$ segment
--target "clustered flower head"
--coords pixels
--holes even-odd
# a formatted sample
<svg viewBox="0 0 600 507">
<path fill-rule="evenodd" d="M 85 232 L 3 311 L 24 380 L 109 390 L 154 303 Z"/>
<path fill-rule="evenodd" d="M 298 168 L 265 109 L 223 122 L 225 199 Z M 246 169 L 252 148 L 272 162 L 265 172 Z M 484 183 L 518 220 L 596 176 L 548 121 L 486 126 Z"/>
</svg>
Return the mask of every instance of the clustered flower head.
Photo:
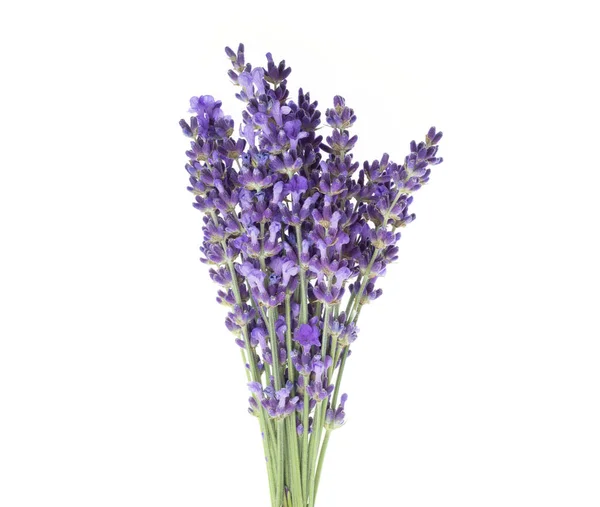
<svg viewBox="0 0 600 507">
<path fill-rule="evenodd" d="M 387 154 L 362 164 L 354 160 L 352 151 L 358 138 L 350 131 L 358 118 L 342 96 L 335 96 L 323 119 L 316 103 L 302 89 L 292 98 L 286 83 L 291 71 L 283 61 L 276 65 L 270 52 L 265 67 L 254 67 L 245 61 L 243 44 L 236 50 L 225 48 L 233 68 L 227 73 L 237 89 L 236 97 L 247 105 L 236 130 L 233 120 L 221 110 L 222 103 L 208 94 L 190 99 L 191 120 L 179 122 L 184 134 L 191 139 L 188 157 L 189 190 L 194 196 L 194 207 L 203 212 L 202 261 L 210 266 L 210 278 L 220 286 L 216 300 L 228 309 L 226 324 L 241 349 L 251 394 L 249 412 L 259 417 L 265 441 L 281 435 L 278 423 L 289 425 L 299 442 L 300 481 L 303 502 L 311 502 L 310 482 L 315 473 L 313 463 L 304 471 L 304 459 L 316 461 L 312 446 L 318 451 L 323 431 L 328 432 L 344 424 L 347 395 L 343 395 L 338 406 L 339 385 L 351 346 L 358 336 L 357 320 L 363 307 L 383 294 L 377 283 L 398 255 L 399 230 L 416 219 L 409 209 L 415 192 L 429 181 L 432 167 L 443 161 L 437 154 L 442 133 L 431 127 L 422 142 L 411 142 L 409 153 L 397 163 Z M 271 493 L 277 498 L 294 490 L 287 475 L 285 488 Z M 277 461 L 266 443 L 265 454 L 273 462 Z M 290 505 L 307 505 L 293 501 Z"/>
</svg>

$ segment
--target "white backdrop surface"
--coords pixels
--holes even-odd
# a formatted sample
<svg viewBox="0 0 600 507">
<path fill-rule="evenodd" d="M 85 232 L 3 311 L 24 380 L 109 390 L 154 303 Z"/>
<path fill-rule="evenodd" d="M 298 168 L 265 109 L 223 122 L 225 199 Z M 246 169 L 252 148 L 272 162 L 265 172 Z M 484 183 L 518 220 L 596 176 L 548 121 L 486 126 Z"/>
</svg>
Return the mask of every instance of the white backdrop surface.
<svg viewBox="0 0 600 507">
<path fill-rule="evenodd" d="M 597 507 L 600 503 L 600 381 L 599 268 L 598 57 L 599 36 L 592 1 L 550 2 L 370 2 L 135 2 L 100 2 L 10 2 L 0 8 L 0 499 L 2 507 L 267 506 L 268 496 L 257 423 L 246 414 L 247 389 L 236 346 L 224 326 L 224 311 L 214 300 L 216 290 L 199 258 L 201 215 L 192 208 L 184 167 L 187 143 L 178 126 L 192 95 L 213 94 L 236 119 L 241 110 L 228 79 L 224 46 L 245 42 L 248 61 L 261 65 L 267 51 L 291 65 L 290 89 L 305 88 L 325 109 L 341 93 L 358 115 L 356 158 L 373 160 L 385 151 L 402 160 L 412 139 L 421 139 L 432 124 L 445 132 L 439 153 L 446 159 L 414 201 L 417 220 L 402 233 L 399 262 L 383 281 L 384 296 L 361 314 L 361 333 L 348 366 L 343 390 L 349 393 L 347 425 L 332 436 L 318 503 L 323 506 Z"/>
</svg>

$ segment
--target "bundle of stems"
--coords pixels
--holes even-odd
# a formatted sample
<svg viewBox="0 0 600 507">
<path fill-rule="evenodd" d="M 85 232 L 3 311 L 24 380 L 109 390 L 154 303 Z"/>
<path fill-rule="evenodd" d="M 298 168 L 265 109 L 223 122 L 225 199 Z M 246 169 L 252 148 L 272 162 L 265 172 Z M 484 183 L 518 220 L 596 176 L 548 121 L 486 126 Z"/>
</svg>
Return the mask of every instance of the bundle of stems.
<svg viewBox="0 0 600 507">
<path fill-rule="evenodd" d="M 306 324 L 310 315 L 316 316 L 324 324 L 321 333 L 321 357 L 335 357 L 327 373 L 334 391 L 324 399 L 317 401 L 315 407 L 311 408 L 308 388 L 299 389 L 298 393 L 303 399 L 299 430 L 292 413 L 273 422 L 263 410 L 258 411 L 267 462 L 272 506 L 314 507 L 331 432 L 344 423 L 343 403 L 334 413 L 332 407 L 337 407 L 339 391 L 350 349 L 349 345 L 338 341 L 336 335 L 331 336 L 328 324 L 331 316 L 339 317 L 341 302 L 330 305 L 307 301 L 306 294 L 306 277 L 300 274 L 300 285 L 294 293 L 286 295 L 283 311 L 273 310 L 263 315 L 269 328 L 272 347 L 276 347 L 275 323 L 283 312 L 286 319 L 286 342 L 288 362 L 287 367 L 274 363 L 272 375 L 275 380 L 275 389 L 279 390 L 289 381 L 296 384 L 298 380 L 291 358 L 300 353 L 298 345 L 291 339 L 291 301 L 296 301 L 301 307 L 299 325 Z M 346 322 L 355 324 L 365 303 L 362 299 L 373 263 L 379 253 L 375 251 L 365 273 L 358 278 L 359 290 L 349 297 L 344 312 L 349 316 Z M 256 367 L 257 357 L 249 357 L 254 382 L 260 381 L 261 377 Z M 311 381 L 311 374 L 301 373 L 301 386 L 308 386 Z M 289 396 L 294 397 L 297 393 L 293 387 Z M 333 365 L 338 365 L 332 375 Z M 266 375 L 270 373 L 267 365 Z M 311 431 L 302 431 L 310 427 Z M 248 357 L 244 355 L 244 363 Z"/>
<path fill-rule="evenodd" d="M 240 349 L 250 391 L 249 412 L 257 417 L 261 431 L 272 507 L 314 507 L 331 433 L 344 425 L 347 395 L 339 393 L 362 307 L 382 295 L 375 282 L 386 273 L 387 265 L 397 260 L 399 231 L 416 217 L 408 211 L 415 192 L 428 182 L 432 167 L 443 160 L 436 156 L 441 133 L 430 127 L 422 143 L 410 142 L 410 152 L 401 164 L 393 163 L 387 154 L 359 169 L 351 152 L 358 138 L 349 134 L 357 116 L 339 95 L 325 113 L 326 125 L 321 125 L 321 112 L 300 88 L 297 101 L 290 100 L 286 81 L 291 71 L 282 60 L 277 66 L 269 53 L 266 68 L 246 65 L 243 44 L 237 51 L 225 48 L 233 67 L 228 74 L 239 90 L 236 96 L 246 104 L 237 139 L 232 119 L 221 111 L 221 102 L 208 95 L 191 98 L 191 120 L 179 122 L 185 135 L 192 139 L 186 166 L 195 207 L 203 212 L 202 261 L 210 265 L 210 277 L 221 287 L 216 300 L 228 308 L 226 323 Z M 319 131 L 329 129 L 325 140 Z"/>
</svg>

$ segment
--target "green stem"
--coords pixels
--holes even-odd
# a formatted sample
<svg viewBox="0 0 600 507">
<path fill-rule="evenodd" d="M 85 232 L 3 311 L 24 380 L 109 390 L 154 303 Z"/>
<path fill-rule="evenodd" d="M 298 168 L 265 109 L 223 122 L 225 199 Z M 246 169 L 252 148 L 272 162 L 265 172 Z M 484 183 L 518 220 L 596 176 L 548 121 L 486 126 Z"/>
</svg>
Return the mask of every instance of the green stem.
<svg viewBox="0 0 600 507">
<path fill-rule="evenodd" d="M 366 269 L 360 286 L 358 291 L 355 296 L 353 302 L 353 308 L 351 308 L 351 314 L 352 312 L 356 313 L 357 308 L 360 304 L 364 290 L 368 282 L 370 277 L 370 273 L 376 258 L 382 250 L 376 247 L 371 257 L 370 261 Z M 349 313 L 347 322 L 351 322 L 354 317 L 350 318 Z"/>
<path fill-rule="evenodd" d="M 261 250 L 259 258 L 260 262 L 261 269 L 265 274 L 267 273 L 265 260 L 264 251 L 264 229 L 265 225 L 263 221 L 260 224 L 260 234 Z"/>
<path fill-rule="evenodd" d="M 276 307 L 273 307 L 268 310 L 268 325 L 271 344 L 271 348 L 273 368 L 273 374 L 275 381 L 275 386 L 276 390 L 280 390 L 282 387 L 282 372 L 280 371 L 281 367 L 279 360 L 279 347 L 278 338 L 276 334 L 275 325 L 278 313 Z"/>
<path fill-rule="evenodd" d="M 354 318 L 354 319 L 355 324 L 360 315 L 362 309 L 364 305 L 362 304 L 360 304 L 357 310 L 356 314 Z"/>
<path fill-rule="evenodd" d="M 321 441 L 322 432 L 324 427 L 327 409 L 327 403 L 325 399 L 321 404 L 320 419 L 319 423 L 317 427 L 318 434 L 318 438 L 316 442 L 316 446 L 314 454 L 312 458 L 314 460 L 310 468 L 314 471 L 317 464 L 317 456 L 319 452 Z M 316 499 L 316 493 L 317 479 L 319 471 L 318 467 L 312 478 L 311 484 L 310 507 L 314 507 Z"/>
<path fill-rule="evenodd" d="M 318 300 L 315 304 L 313 316 L 317 316 L 320 320 L 321 315 L 322 303 L 319 301 Z"/>
<path fill-rule="evenodd" d="M 268 442 L 271 455 L 273 459 L 273 476 L 275 477 L 277 469 L 276 467 L 277 447 L 277 435 L 274 422 L 272 418 L 267 418 L 266 422 L 267 424 L 267 428 Z"/>
<path fill-rule="evenodd" d="M 244 349 L 240 349 L 243 362 L 244 368 L 246 375 L 247 381 L 250 382 L 251 382 L 252 379 L 251 378 L 250 371 L 246 367 L 245 365 L 247 364 L 246 355 Z"/>
<path fill-rule="evenodd" d="M 297 434 L 295 420 L 295 414 L 292 414 L 286 418 L 288 441 L 288 453 L 289 473 L 292 497 L 292 502 L 294 506 L 301 505 L 301 500 L 303 497 L 301 480 L 300 461 L 297 438 Z"/>
<path fill-rule="evenodd" d="M 277 507 L 276 502 L 276 495 L 275 482 L 274 480 L 276 472 L 275 453 L 272 446 L 273 438 L 272 433 L 268 427 L 268 423 L 264 428 L 262 421 L 259 420 L 262 434 L 263 436 L 263 443 L 265 450 L 267 463 L 268 479 L 271 502 L 273 507 Z"/>
<path fill-rule="evenodd" d="M 334 360 L 334 368 L 338 363 L 340 359 L 341 353 L 345 346 L 345 345 L 338 343 Z"/>
<path fill-rule="evenodd" d="M 352 307 L 356 297 L 356 293 L 352 293 L 350 297 L 346 307 L 345 312 L 346 317 L 348 317 L 349 316 L 349 312 Z M 358 283 L 362 281 L 361 275 L 359 274 L 355 283 Z"/>
<path fill-rule="evenodd" d="M 284 457 L 285 444 L 284 440 L 285 436 L 285 428 L 283 419 L 282 420 L 277 421 L 277 442 L 278 446 L 277 481 L 277 493 L 276 495 L 277 505 L 281 505 L 283 503 L 284 491 Z"/>
<path fill-rule="evenodd" d="M 288 372 L 288 376 L 291 381 L 295 383 L 295 374 L 292 359 L 292 332 L 291 327 L 292 323 L 291 318 L 291 307 L 290 303 L 291 295 L 290 292 L 286 293 L 285 304 L 286 326 L 286 340 L 287 352 Z M 295 386 L 292 395 L 293 397 L 295 394 Z"/>
<path fill-rule="evenodd" d="M 327 409 L 327 404 L 326 399 L 317 403 L 313 424 L 313 433 L 311 437 L 310 448 L 310 460 L 309 475 L 310 479 L 309 490 L 309 506 L 314 507 L 315 495 L 315 470 L 317 463 L 317 459 L 321 442 L 322 433 Z"/>
<path fill-rule="evenodd" d="M 302 248 L 302 236 L 301 225 L 295 226 L 297 247 L 297 254 L 300 267 L 300 311 L 300 318 L 299 320 L 300 324 L 305 324 L 308 320 L 307 296 L 306 273 L 305 269 L 300 260 Z"/>
<path fill-rule="evenodd" d="M 316 496 L 318 492 L 318 488 L 324 460 L 330 438 L 331 430 L 327 430 L 324 438 L 320 453 L 319 458 L 318 464 L 315 477 L 315 481 L 314 496 L 316 501 Z"/>
<path fill-rule="evenodd" d="M 337 363 L 337 335 L 332 335 L 331 344 L 331 353 L 332 363 L 328 370 L 327 374 L 327 378 L 331 380 L 332 378 L 334 369 Z"/>
<path fill-rule="evenodd" d="M 302 446 L 302 488 L 305 494 L 305 501 L 308 497 L 308 481 L 309 479 L 308 474 L 309 452 L 308 444 L 309 444 L 308 436 L 309 428 L 309 420 L 310 400 L 306 389 L 309 381 L 309 376 L 304 374 L 304 391 L 303 414 L 303 423 Z"/>
<path fill-rule="evenodd" d="M 321 357 L 324 362 L 327 352 L 327 344 L 329 328 L 329 324 L 331 308 L 328 304 L 325 307 L 323 329 L 322 338 Z"/>
<path fill-rule="evenodd" d="M 331 408 L 335 410 L 337 406 L 337 401 L 342 378 L 344 371 L 345 365 L 349 350 L 349 346 L 346 346 L 343 354 L 341 362 L 336 379 Z"/>
</svg>

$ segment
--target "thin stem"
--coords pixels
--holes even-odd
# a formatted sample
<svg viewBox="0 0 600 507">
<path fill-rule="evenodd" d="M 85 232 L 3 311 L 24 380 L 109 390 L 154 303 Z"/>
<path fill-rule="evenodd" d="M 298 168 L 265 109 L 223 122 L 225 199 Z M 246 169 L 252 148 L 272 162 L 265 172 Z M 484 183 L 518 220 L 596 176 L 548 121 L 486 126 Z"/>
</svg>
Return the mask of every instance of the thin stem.
<svg viewBox="0 0 600 507">
<path fill-rule="evenodd" d="M 337 401 L 341 384 L 341 380 L 343 376 L 345 365 L 349 350 L 349 346 L 346 346 L 343 354 L 340 366 L 338 372 L 337 376 L 333 395 L 332 400 L 332 404 L 331 406 L 334 411 L 337 405 Z"/>
<path fill-rule="evenodd" d="M 349 312 L 353 305 L 354 301 L 356 297 L 356 292 L 353 292 L 350 296 L 345 311 L 346 317 L 350 316 L 349 315 Z M 359 274 L 355 282 L 355 284 L 359 284 L 362 280 L 361 275 Z"/>
<path fill-rule="evenodd" d="M 240 349 L 245 371 L 247 380 L 249 382 L 251 382 L 251 375 L 249 370 L 246 366 L 246 355 L 244 349 Z"/>
<path fill-rule="evenodd" d="M 276 471 L 276 464 L 274 458 L 275 454 L 272 448 L 272 443 L 273 439 L 269 433 L 268 424 L 263 428 L 263 422 L 259 420 L 264 448 L 265 448 L 267 469 L 268 473 L 268 479 L 271 502 L 273 507 L 276 507 L 276 492 L 274 479 Z"/>
<path fill-rule="evenodd" d="M 362 309 L 364 305 L 362 304 L 360 304 L 357 310 L 356 314 L 354 318 L 354 322 L 356 322 L 358 319 L 360 315 Z"/>
<path fill-rule="evenodd" d="M 314 507 L 315 503 L 315 498 L 316 492 L 315 488 L 316 484 L 316 474 L 315 469 L 321 441 L 322 432 L 325 420 L 327 408 L 327 404 L 325 400 L 317 403 L 317 410 L 315 416 L 315 422 L 313 428 L 314 444 L 311 438 L 311 451 L 310 475 L 311 479 L 309 489 L 309 503 L 310 507 Z"/>
<path fill-rule="evenodd" d="M 327 449 L 331 433 L 331 430 L 327 430 L 324 438 L 320 453 L 319 458 L 318 464 L 315 476 L 315 481 L 314 496 L 316 501 L 316 496 L 318 492 L 318 488 L 323 465 L 325 456 Z"/>
<path fill-rule="evenodd" d="M 317 403 L 313 420 L 313 430 L 310 441 L 309 458 L 309 477 L 308 481 L 309 493 L 309 505 L 314 505 L 313 498 L 314 500 L 314 485 L 313 474 L 315 466 L 316 456 L 319 447 L 318 442 L 320 442 L 320 429 L 321 411 L 323 403 L 322 401 Z"/>
<path fill-rule="evenodd" d="M 288 366 L 288 376 L 290 381 L 295 382 L 295 374 L 292 359 L 292 332 L 291 327 L 292 323 L 291 318 L 291 307 L 290 303 L 291 295 L 288 291 L 285 300 L 286 333 L 287 358 Z M 295 386 L 294 388 L 294 392 L 292 392 L 292 397 L 295 393 Z"/>
<path fill-rule="evenodd" d="M 307 296 L 306 273 L 305 269 L 300 260 L 302 248 L 302 235 L 301 226 L 297 225 L 295 228 L 296 234 L 297 250 L 298 260 L 300 267 L 300 307 L 300 324 L 305 324 L 308 320 Z"/>
<path fill-rule="evenodd" d="M 301 480 L 300 461 L 297 438 L 297 434 L 295 420 L 295 414 L 292 414 L 286 418 L 288 441 L 288 451 L 289 475 L 290 479 L 293 504 L 296 505 L 300 503 L 303 497 Z"/>
<path fill-rule="evenodd" d="M 283 457 L 284 469 L 284 478 L 283 482 L 284 490 L 284 498 L 288 498 L 290 492 L 293 487 L 289 488 L 292 484 L 291 463 L 289 457 L 289 433 L 286 428 L 285 432 L 284 453 Z M 287 427 L 287 421 L 288 420 L 284 419 L 285 424 Z"/>
<path fill-rule="evenodd" d="M 275 460 L 277 456 L 277 448 L 276 446 L 277 442 L 276 438 L 277 438 L 274 422 L 271 418 L 267 418 L 266 421 L 268 441 L 270 452 L 274 462 L 273 467 L 273 473 L 275 477 L 276 471 L 276 462 Z"/>
<path fill-rule="evenodd" d="M 277 501 L 277 505 L 281 505 L 283 501 L 284 491 L 284 456 L 285 444 L 284 446 L 285 430 L 284 421 L 280 419 L 277 423 L 277 433 L 278 455 L 277 480 L 277 492 L 276 497 Z"/>
<path fill-rule="evenodd" d="M 263 221 L 260 224 L 260 234 L 261 250 L 259 258 L 261 269 L 265 274 L 267 273 L 265 260 L 264 249 L 264 238 L 265 228 L 264 230 L 265 225 Z"/>
<path fill-rule="evenodd" d="M 338 338 L 337 334 L 332 334 L 331 341 L 331 353 L 332 363 L 328 369 L 327 378 L 331 381 L 333 374 L 334 369 L 337 363 L 337 344 Z M 338 308 L 340 307 L 335 307 Z"/>
<path fill-rule="evenodd" d="M 319 435 L 317 442 L 317 446 L 316 451 L 314 457 L 315 462 L 313 465 L 313 470 L 315 466 L 317 458 L 317 454 L 319 450 L 319 445 L 321 441 L 322 432 L 325 424 L 327 408 L 327 402 L 326 400 L 322 402 L 321 414 L 321 418 L 320 423 L 318 427 Z M 318 482 L 317 479 L 319 473 L 319 469 L 317 468 L 311 484 L 314 486 L 313 491 L 311 495 L 311 507 L 314 507 L 316 499 L 316 487 Z"/>
<path fill-rule="evenodd" d="M 370 261 L 365 271 L 360 287 L 355 296 L 353 307 L 351 311 L 352 312 L 356 313 L 356 309 L 360 302 L 362 298 L 363 293 L 366 286 L 370 277 L 370 273 L 373 266 L 376 258 L 382 250 L 376 247 L 371 257 Z M 348 314 L 348 322 L 352 322 L 353 316 L 351 319 Z"/>
<path fill-rule="evenodd" d="M 275 381 L 275 386 L 276 390 L 282 389 L 282 372 L 280 372 L 281 365 L 279 359 L 279 346 L 278 339 L 275 328 L 275 322 L 277 318 L 277 307 L 271 307 L 268 312 L 268 325 L 271 344 L 271 348 L 273 368 L 273 374 Z"/>
<path fill-rule="evenodd" d="M 308 445 L 309 443 L 308 437 L 309 431 L 309 421 L 310 401 L 307 390 L 307 386 L 309 381 L 309 376 L 304 374 L 304 391 L 303 414 L 303 423 L 302 446 L 302 488 L 307 498 L 308 495 L 308 473 L 309 451 Z"/>
<path fill-rule="evenodd" d="M 328 304 L 325 307 L 323 328 L 322 339 L 321 356 L 323 361 L 325 361 L 327 350 L 327 344 L 329 328 L 329 324 L 331 308 Z"/>
</svg>

